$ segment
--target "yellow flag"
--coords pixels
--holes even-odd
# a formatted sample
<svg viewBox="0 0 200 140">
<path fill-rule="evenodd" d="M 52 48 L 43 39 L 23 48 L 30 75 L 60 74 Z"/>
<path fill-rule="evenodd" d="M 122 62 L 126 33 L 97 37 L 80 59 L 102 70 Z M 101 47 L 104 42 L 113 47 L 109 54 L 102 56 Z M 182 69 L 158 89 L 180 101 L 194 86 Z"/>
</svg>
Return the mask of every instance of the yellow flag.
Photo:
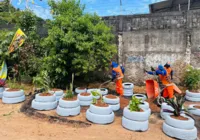
<svg viewBox="0 0 200 140">
<path fill-rule="evenodd" d="M 9 53 L 12 53 L 14 51 L 24 43 L 26 36 L 22 30 L 20 29 L 18 29 L 14 36 L 12 41 L 9 47 Z"/>
</svg>

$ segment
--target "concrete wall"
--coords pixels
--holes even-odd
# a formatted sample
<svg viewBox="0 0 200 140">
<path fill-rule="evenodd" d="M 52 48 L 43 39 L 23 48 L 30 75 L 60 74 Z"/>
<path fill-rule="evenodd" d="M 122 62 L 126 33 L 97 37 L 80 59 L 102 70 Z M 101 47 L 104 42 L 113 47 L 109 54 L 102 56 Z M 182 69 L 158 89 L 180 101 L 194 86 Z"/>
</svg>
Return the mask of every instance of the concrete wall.
<svg viewBox="0 0 200 140">
<path fill-rule="evenodd" d="M 200 9 L 199 11 L 181 12 L 177 12 L 161 13 L 142 15 L 124 16 L 108 17 L 104 17 L 105 22 L 109 25 L 113 27 L 113 30 L 118 38 L 117 44 L 118 44 L 118 63 L 124 63 L 126 70 L 125 76 L 126 80 L 134 82 L 136 84 L 142 84 L 144 80 L 143 68 L 149 69 L 151 66 L 155 67 L 159 64 L 164 64 L 169 61 L 173 64 L 177 61 L 181 60 L 185 62 L 193 65 L 196 67 L 200 67 Z"/>
</svg>

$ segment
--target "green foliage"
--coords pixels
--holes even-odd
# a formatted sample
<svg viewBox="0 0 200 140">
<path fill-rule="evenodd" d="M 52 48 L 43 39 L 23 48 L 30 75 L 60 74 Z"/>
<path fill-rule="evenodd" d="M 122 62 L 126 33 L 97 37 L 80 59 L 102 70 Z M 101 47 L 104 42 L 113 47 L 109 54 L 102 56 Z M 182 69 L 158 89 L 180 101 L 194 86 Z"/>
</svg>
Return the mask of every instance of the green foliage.
<svg viewBox="0 0 200 140">
<path fill-rule="evenodd" d="M 69 99 L 73 98 L 74 97 L 73 92 L 73 87 L 71 82 L 70 84 L 70 89 L 66 91 L 66 95 L 65 93 L 64 98 Z"/>
<path fill-rule="evenodd" d="M 139 99 L 134 96 L 133 96 L 129 104 L 129 110 L 132 111 L 140 111 L 139 105 L 143 103 L 141 102 L 142 100 L 143 99 Z"/>
<path fill-rule="evenodd" d="M 8 77 L 8 81 L 7 79 L 6 84 L 7 84 L 9 88 L 14 89 L 24 89 L 24 86 L 17 83 L 16 78 L 10 79 L 12 78 Z"/>
<path fill-rule="evenodd" d="M 189 90 L 199 90 L 200 88 L 200 69 L 196 69 L 191 66 L 189 66 L 186 70 L 185 72 L 184 81 Z"/>
<path fill-rule="evenodd" d="M 102 93 L 101 95 L 97 90 L 93 90 L 92 92 L 91 90 L 91 94 L 94 96 L 100 96 L 100 101 L 103 103 L 104 102 L 102 97 Z M 97 104 L 97 99 L 95 98 L 93 98 L 93 102 L 91 103 L 96 104 Z"/>
<path fill-rule="evenodd" d="M 173 114 L 174 112 L 174 116 L 180 116 L 181 111 L 183 111 L 183 105 L 185 101 L 185 97 L 180 95 L 175 95 L 176 98 L 173 98 L 166 101 L 168 104 L 169 105 L 174 109 Z"/>
<path fill-rule="evenodd" d="M 48 3 L 50 4 L 52 10 L 54 11 L 53 16 L 54 19 L 48 22 L 48 36 L 42 44 L 47 50 L 47 56 L 43 59 L 44 69 L 48 70 L 48 72 L 53 79 L 55 79 L 57 84 L 62 84 L 66 85 L 66 79 L 69 79 L 69 76 L 74 72 L 76 76 L 83 75 L 87 76 L 90 73 L 97 70 L 98 71 L 102 70 L 108 66 L 107 60 L 111 58 L 116 52 L 116 47 L 113 43 L 114 36 L 111 32 L 111 28 L 110 28 L 95 14 L 92 15 L 88 14 L 83 14 L 84 7 L 79 1 L 73 0 L 55 2 L 52 0 Z"/>
</svg>

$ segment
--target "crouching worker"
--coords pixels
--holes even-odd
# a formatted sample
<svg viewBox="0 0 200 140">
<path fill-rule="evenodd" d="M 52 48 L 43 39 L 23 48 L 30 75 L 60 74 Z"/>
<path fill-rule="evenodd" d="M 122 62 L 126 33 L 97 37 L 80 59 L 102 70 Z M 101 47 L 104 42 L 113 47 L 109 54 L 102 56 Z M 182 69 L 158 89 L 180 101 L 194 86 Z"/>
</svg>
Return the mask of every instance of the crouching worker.
<svg viewBox="0 0 200 140">
<path fill-rule="evenodd" d="M 124 76 L 123 71 L 124 73 L 124 68 L 120 66 L 115 62 L 111 62 L 112 74 L 112 81 L 116 83 L 116 93 L 120 95 L 121 96 L 123 96 L 123 90 L 122 81 Z"/>
<path fill-rule="evenodd" d="M 159 65 L 157 70 L 155 71 L 146 71 L 147 74 L 154 75 L 158 75 L 159 77 L 159 78 L 164 86 L 165 87 L 163 91 L 163 96 L 164 98 L 168 98 L 170 99 L 174 97 L 174 93 L 173 84 L 171 81 L 171 79 L 168 72 L 167 71 L 162 65 Z"/>
</svg>

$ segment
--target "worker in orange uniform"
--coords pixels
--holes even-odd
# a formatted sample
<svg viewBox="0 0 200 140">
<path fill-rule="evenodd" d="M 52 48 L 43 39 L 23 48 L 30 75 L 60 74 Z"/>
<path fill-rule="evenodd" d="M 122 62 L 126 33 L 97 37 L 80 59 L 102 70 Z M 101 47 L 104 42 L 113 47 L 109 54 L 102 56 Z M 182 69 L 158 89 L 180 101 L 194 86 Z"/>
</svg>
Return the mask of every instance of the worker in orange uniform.
<svg viewBox="0 0 200 140">
<path fill-rule="evenodd" d="M 161 81 L 165 88 L 164 87 L 163 96 L 164 98 L 168 98 L 170 99 L 174 97 L 174 93 L 173 82 L 172 84 L 171 79 L 168 72 L 167 71 L 162 65 L 159 65 L 157 70 L 155 71 L 146 71 L 148 74 L 153 75 L 158 75 Z"/>
<path fill-rule="evenodd" d="M 123 90 L 122 81 L 124 76 L 123 72 L 124 74 L 124 68 L 120 66 L 115 62 L 111 62 L 112 72 L 112 81 L 116 83 L 116 89 L 117 95 L 118 93 L 121 97 L 123 94 Z"/>
<path fill-rule="evenodd" d="M 171 67 L 169 62 L 167 62 L 164 66 L 164 67 L 166 70 L 169 76 L 171 76 L 171 80 L 173 80 L 173 71 Z"/>
</svg>

